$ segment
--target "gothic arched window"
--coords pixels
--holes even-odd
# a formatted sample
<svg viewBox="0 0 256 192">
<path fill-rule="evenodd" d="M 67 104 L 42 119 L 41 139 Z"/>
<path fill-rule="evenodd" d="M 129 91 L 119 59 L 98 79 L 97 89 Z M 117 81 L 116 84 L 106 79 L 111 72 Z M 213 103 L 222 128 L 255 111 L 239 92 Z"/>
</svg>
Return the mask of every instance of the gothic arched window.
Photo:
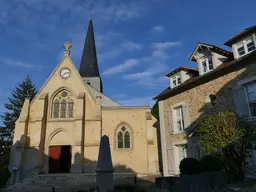
<svg viewBox="0 0 256 192">
<path fill-rule="evenodd" d="M 131 148 L 131 133 L 128 128 L 127 128 L 124 126 L 123 126 L 117 130 L 117 148 L 120 149 L 124 148 L 128 149 L 126 148 Z"/>
<path fill-rule="evenodd" d="M 57 94 L 53 100 L 52 117 L 55 118 L 72 118 L 73 116 L 73 114 L 74 102 L 72 98 L 72 94 L 69 92 L 65 90 L 63 90 Z"/>
</svg>

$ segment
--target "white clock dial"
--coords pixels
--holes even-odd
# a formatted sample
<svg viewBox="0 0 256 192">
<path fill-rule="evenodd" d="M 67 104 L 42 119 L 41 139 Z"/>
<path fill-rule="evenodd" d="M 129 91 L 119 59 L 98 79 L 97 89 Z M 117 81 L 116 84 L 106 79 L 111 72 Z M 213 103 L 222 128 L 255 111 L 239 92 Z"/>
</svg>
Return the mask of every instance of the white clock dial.
<svg viewBox="0 0 256 192">
<path fill-rule="evenodd" d="M 65 68 L 63 69 L 62 69 L 60 73 L 61 77 L 66 78 L 68 78 L 69 77 L 71 73 L 69 69 Z"/>
</svg>

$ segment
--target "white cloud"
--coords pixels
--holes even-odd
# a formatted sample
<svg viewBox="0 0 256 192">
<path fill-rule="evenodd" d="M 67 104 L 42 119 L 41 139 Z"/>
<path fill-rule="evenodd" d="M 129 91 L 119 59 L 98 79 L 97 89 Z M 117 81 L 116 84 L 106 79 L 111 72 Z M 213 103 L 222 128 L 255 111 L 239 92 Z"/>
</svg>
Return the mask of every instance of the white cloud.
<svg viewBox="0 0 256 192">
<path fill-rule="evenodd" d="M 166 49 L 172 47 L 181 45 L 181 42 L 180 41 L 177 41 L 173 42 L 160 42 L 154 43 L 150 46 L 154 49 Z"/>
<path fill-rule="evenodd" d="M 144 87 L 147 88 L 158 88 L 167 87 L 169 83 L 169 79 L 164 76 L 166 74 L 168 70 L 168 66 L 166 65 L 166 61 L 171 58 L 170 57 L 170 56 L 167 52 L 169 48 L 181 45 L 181 42 L 177 41 L 171 42 L 172 41 L 169 41 L 165 42 L 159 42 L 153 43 L 150 47 L 152 48 L 152 52 L 150 56 L 139 59 L 141 63 L 149 64 L 149 67 L 145 69 L 146 70 L 140 72 L 128 74 L 122 76 L 123 79 L 131 81 L 131 83 L 129 86 L 139 85 Z"/>
<path fill-rule="evenodd" d="M 156 25 L 158 26 L 154 26 L 152 29 L 152 33 L 153 32 L 159 33 L 165 31 L 165 27 L 160 25 Z"/>
<path fill-rule="evenodd" d="M 96 43 L 97 49 L 106 48 L 104 47 L 109 47 L 112 43 L 113 42 L 117 40 L 122 38 L 122 34 L 117 32 L 111 31 L 107 31 L 109 32 L 104 32 L 104 34 L 100 34 L 96 33 L 95 37 L 95 41 Z"/>
<path fill-rule="evenodd" d="M 109 50 L 101 51 L 99 51 L 98 57 L 100 62 L 110 59 L 112 59 L 118 57 L 122 52 L 122 50 L 118 48 L 112 48 L 112 49 L 110 48 Z"/>
<path fill-rule="evenodd" d="M 2 62 L 7 65 L 20 67 L 23 68 L 36 68 L 39 66 L 32 65 L 32 64 L 20 61 L 17 61 L 9 59 L 0 58 L 0 62 Z"/>
<path fill-rule="evenodd" d="M 138 85 L 143 86 L 146 88 L 160 88 L 168 86 L 168 78 L 164 77 L 163 72 L 166 73 L 167 69 L 168 71 L 168 66 L 164 64 L 155 62 L 157 63 L 155 63 L 151 64 L 147 69 L 143 71 L 138 73 L 128 74 L 123 76 L 123 79 L 129 80 L 135 82 L 130 84 L 131 86 Z"/>
<path fill-rule="evenodd" d="M 166 60 L 170 58 L 169 54 L 166 53 L 165 50 L 161 49 L 157 49 L 159 50 L 154 50 L 152 53 L 152 57 L 154 58 L 163 59 L 161 60 Z"/>
<path fill-rule="evenodd" d="M 131 59 L 127 60 L 123 63 L 119 65 L 112 67 L 108 69 L 103 72 L 103 75 L 110 75 L 114 74 L 128 71 L 130 69 L 135 66 L 139 63 L 139 61 L 135 59 Z"/>
<path fill-rule="evenodd" d="M 140 17 L 143 12 L 144 12 L 145 8 L 145 3 L 142 1 L 133 0 L 129 1 L 121 1 L 111 0 L 107 2 L 105 1 L 97 2 L 97 4 L 95 6 L 95 12 L 98 13 L 102 13 L 97 15 L 102 19 L 109 20 L 120 21 L 131 20 Z"/>
<path fill-rule="evenodd" d="M 151 89 L 153 88 L 160 89 L 168 87 L 169 83 L 168 77 L 167 79 L 165 76 L 160 76 L 156 77 L 155 75 L 155 77 L 151 76 L 151 77 L 144 79 L 139 79 L 141 80 L 137 82 L 137 84 L 146 88 Z"/>
<path fill-rule="evenodd" d="M 152 57 L 158 59 L 166 60 L 170 58 L 170 56 L 167 52 L 166 54 L 167 49 L 169 49 L 169 48 L 181 45 L 181 42 L 180 41 L 176 41 L 172 42 L 168 41 L 166 42 L 157 42 L 152 44 L 151 46 L 152 50 L 153 48 Z"/>
<path fill-rule="evenodd" d="M 123 78 L 126 79 L 131 79 L 131 80 L 144 78 L 152 75 L 152 73 L 148 71 L 144 71 L 142 72 L 136 73 L 124 75 Z"/>
<path fill-rule="evenodd" d="M 113 94 L 112 97 L 113 98 L 119 99 L 124 98 L 128 95 L 124 93 L 115 93 L 117 94 Z"/>
<path fill-rule="evenodd" d="M 131 41 L 125 41 L 121 43 L 121 47 L 125 48 L 123 49 L 132 50 L 140 50 L 142 47 L 142 45 L 137 43 L 135 43 Z"/>
</svg>

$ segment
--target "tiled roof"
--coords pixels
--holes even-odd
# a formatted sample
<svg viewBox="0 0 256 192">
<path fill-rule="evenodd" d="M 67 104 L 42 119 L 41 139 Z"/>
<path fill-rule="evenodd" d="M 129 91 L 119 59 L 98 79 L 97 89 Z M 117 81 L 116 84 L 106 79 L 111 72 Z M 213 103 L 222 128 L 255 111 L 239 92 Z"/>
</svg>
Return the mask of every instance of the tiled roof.
<svg viewBox="0 0 256 192">
<path fill-rule="evenodd" d="M 256 62 L 256 51 L 242 57 L 237 60 L 233 60 L 225 62 L 215 69 L 201 76 L 198 76 L 192 77 L 183 83 L 176 87 L 171 89 L 170 87 L 167 88 L 154 98 L 155 99 L 162 100 L 178 94 L 197 86 L 198 86 L 206 82 L 208 82 L 218 77 L 229 73 L 234 70 L 236 70 L 250 63 L 251 59 L 254 59 Z"/>
<path fill-rule="evenodd" d="M 210 44 L 202 42 L 198 42 L 198 44 L 192 53 L 189 59 L 193 61 L 196 61 L 194 57 L 193 56 L 195 52 L 198 48 L 200 45 L 204 45 L 205 46 L 210 47 L 210 48 L 212 51 L 224 56 L 226 56 L 228 58 L 233 58 L 233 53 L 217 46 Z"/>
<path fill-rule="evenodd" d="M 190 68 L 185 66 L 181 66 L 173 70 L 167 74 L 165 76 L 169 77 L 174 74 L 178 72 L 183 70 L 184 71 L 188 71 L 192 73 L 196 74 L 200 73 L 198 71 L 198 69 Z"/>
<path fill-rule="evenodd" d="M 89 89 L 89 90 L 95 99 L 97 96 L 101 96 L 102 100 L 101 98 L 101 103 L 102 107 L 121 107 L 122 105 L 116 102 L 110 98 L 94 88 L 86 83 L 83 84 Z"/>
<path fill-rule="evenodd" d="M 234 43 L 241 38 L 245 37 L 250 34 L 254 32 L 256 32 L 256 25 L 254 25 L 250 27 L 245 29 L 245 30 L 238 34 L 234 36 L 224 43 L 224 45 L 231 46 L 232 46 L 233 42 Z"/>
</svg>

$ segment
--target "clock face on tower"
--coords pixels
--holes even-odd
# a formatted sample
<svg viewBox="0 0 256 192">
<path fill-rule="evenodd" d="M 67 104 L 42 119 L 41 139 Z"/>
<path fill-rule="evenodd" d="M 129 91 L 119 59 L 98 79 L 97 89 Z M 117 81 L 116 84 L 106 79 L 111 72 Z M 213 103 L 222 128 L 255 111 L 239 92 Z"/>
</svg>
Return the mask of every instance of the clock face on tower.
<svg viewBox="0 0 256 192">
<path fill-rule="evenodd" d="M 66 78 L 68 78 L 70 76 L 71 72 L 68 68 L 63 68 L 60 73 L 61 77 Z"/>
</svg>

